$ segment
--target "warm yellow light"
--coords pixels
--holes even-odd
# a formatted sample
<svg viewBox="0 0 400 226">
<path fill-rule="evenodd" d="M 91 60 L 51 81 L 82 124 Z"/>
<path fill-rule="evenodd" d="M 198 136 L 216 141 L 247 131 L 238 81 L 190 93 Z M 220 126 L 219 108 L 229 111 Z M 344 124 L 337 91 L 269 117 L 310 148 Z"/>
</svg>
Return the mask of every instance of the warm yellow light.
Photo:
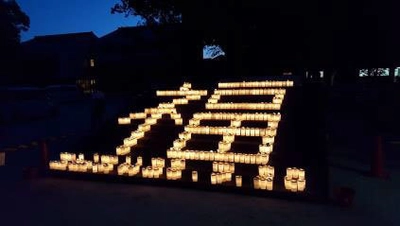
<svg viewBox="0 0 400 226">
<path fill-rule="evenodd" d="M 197 182 L 198 180 L 198 172 L 196 171 L 192 171 L 192 180 L 193 182 Z"/>
<path fill-rule="evenodd" d="M 235 176 L 236 187 L 242 187 L 242 176 L 238 175 Z"/>
<path fill-rule="evenodd" d="M 129 117 L 125 117 L 127 118 L 118 118 L 118 124 L 123 125 L 130 124 L 131 122 L 131 118 Z"/>
</svg>

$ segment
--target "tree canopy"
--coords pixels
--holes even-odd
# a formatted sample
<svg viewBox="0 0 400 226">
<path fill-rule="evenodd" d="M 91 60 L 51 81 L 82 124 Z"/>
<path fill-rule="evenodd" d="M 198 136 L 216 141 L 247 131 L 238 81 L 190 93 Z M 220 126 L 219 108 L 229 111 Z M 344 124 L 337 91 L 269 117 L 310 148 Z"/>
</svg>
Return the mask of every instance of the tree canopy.
<svg viewBox="0 0 400 226">
<path fill-rule="evenodd" d="M 120 2 L 114 5 L 111 10 L 111 13 L 122 13 L 126 16 L 138 16 L 143 19 L 142 23 L 146 25 L 167 24 L 180 23 L 182 15 L 181 0 L 120 0 Z"/>
<path fill-rule="evenodd" d="M 20 43 L 20 35 L 22 31 L 28 31 L 30 24 L 30 20 L 28 16 L 22 11 L 18 3 L 14 0 L 0 0 L 0 44 L 3 50 L 9 50 L 16 46 Z"/>
</svg>

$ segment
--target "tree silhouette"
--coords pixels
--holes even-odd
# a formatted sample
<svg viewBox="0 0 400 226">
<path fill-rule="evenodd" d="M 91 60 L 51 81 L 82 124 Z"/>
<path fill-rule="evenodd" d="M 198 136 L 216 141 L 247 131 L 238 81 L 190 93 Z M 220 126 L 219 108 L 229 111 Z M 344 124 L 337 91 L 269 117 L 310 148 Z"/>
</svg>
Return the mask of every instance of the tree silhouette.
<svg viewBox="0 0 400 226">
<path fill-rule="evenodd" d="M 122 13 L 126 16 L 138 16 L 143 19 L 142 23 L 145 25 L 168 24 L 180 23 L 182 18 L 182 5 L 180 0 L 120 0 L 120 2 L 114 5 L 111 10 L 111 13 Z"/>
<path fill-rule="evenodd" d="M 18 4 L 15 0 L 0 0 L 0 43 L 2 51 L 5 50 L 13 50 L 20 42 L 20 35 L 21 31 L 26 31 L 29 29 L 30 21 L 29 17 L 23 12 Z"/>
<path fill-rule="evenodd" d="M 23 12 L 18 4 L 15 0 L 0 0 L 0 73 L 1 79 L 0 83 L 6 84 L 16 79 L 16 77 L 20 68 L 18 65 L 18 51 L 20 43 L 20 35 L 22 31 L 26 31 L 29 29 L 30 21 L 29 17 Z"/>
</svg>

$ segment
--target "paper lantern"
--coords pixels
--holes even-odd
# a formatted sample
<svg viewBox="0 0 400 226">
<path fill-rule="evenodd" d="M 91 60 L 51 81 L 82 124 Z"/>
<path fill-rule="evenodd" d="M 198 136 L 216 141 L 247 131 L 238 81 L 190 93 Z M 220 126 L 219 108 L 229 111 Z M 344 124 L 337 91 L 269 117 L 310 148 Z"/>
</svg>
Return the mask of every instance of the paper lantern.
<svg viewBox="0 0 400 226">
<path fill-rule="evenodd" d="M 235 138 L 235 135 L 233 134 L 226 134 L 228 135 L 223 135 L 223 141 L 229 143 L 230 143 L 234 142 Z"/>
<path fill-rule="evenodd" d="M 192 171 L 192 180 L 193 182 L 197 182 L 198 180 L 198 172 L 196 171 Z"/>
<path fill-rule="evenodd" d="M 142 119 L 146 118 L 146 113 L 142 112 L 143 113 L 130 113 L 129 116 L 131 119 Z"/>
<path fill-rule="evenodd" d="M 275 139 L 273 136 L 263 136 L 262 139 L 262 143 L 265 144 L 270 143 L 268 144 L 273 144 Z"/>
<path fill-rule="evenodd" d="M 145 124 L 149 125 L 153 125 L 157 124 L 157 118 L 146 118 L 145 120 Z"/>
<path fill-rule="evenodd" d="M 267 180 L 267 182 L 266 186 L 268 187 L 266 187 L 268 191 L 272 191 L 273 189 L 273 180 L 271 178 L 267 178 L 266 182 Z"/>
<path fill-rule="evenodd" d="M 304 179 L 300 179 L 297 181 L 298 191 L 303 192 L 305 190 L 306 184 L 306 180 Z"/>
<path fill-rule="evenodd" d="M 143 160 L 141 156 L 138 156 L 137 159 L 137 165 L 142 166 L 143 164 Z"/>
<path fill-rule="evenodd" d="M 179 136 L 180 139 L 190 140 L 191 138 L 191 133 L 190 133 L 186 131 L 179 134 Z"/>
<path fill-rule="evenodd" d="M 222 173 L 216 173 L 216 177 L 217 183 L 218 184 L 224 183 L 223 182 L 224 177 Z"/>
<path fill-rule="evenodd" d="M 166 172 L 167 180 L 171 180 L 172 178 L 172 169 L 171 168 L 167 168 Z"/>
<path fill-rule="evenodd" d="M 219 167 L 219 163 L 217 162 L 213 162 L 212 166 L 213 164 L 213 172 L 218 172 Z"/>
<path fill-rule="evenodd" d="M 149 124 L 143 123 L 145 124 L 141 124 L 138 126 L 138 130 L 141 131 L 146 132 L 151 130 L 151 125 Z"/>
<path fill-rule="evenodd" d="M 128 146 L 131 147 L 137 145 L 137 139 L 133 137 L 128 137 L 130 138 L 125 138 L 124 141 L 124 146 Z"/>
<path fill-rule="evenodd" d="M 118 118 L 118 124 L 123 125 L 130 124 L 131 122 L 131 118 L 127 118 L 129 117 L 125 118 Z"/>
<path fill-rule="evenodd" d="M 260 189 L 260 183 L 259 185 L 260 181 L 260 180 L 259 176 L 257 176 L 253 178 L 253 181 L 254 189 Z"/>
<path fill-rule="evenodd" d="M 290 167 L 289 166 L 286 170 L 286 174 L 287 178 L 291 180 L 293 177 L 293 169 Z"/>
<path fill-rule="evenodd" d="M 98 153 L 95 153 L 93 156 L 93 161 L 96 163 L 98 163 L 100 159 L 100 157 Z"/>
<path fill-rule="evenodd" d="M 228 172 L 224 174 L 225 176 L 225 181 L 229 181 L 228 182 L 232 180 L 232 173 Z"/>
<path fill-rule="evenodd" d="M 97 164 L 93 164 L 92 168 L 92 172 L 95 173 L 99 172 L 98 171 L 98 165 Z"/>
<path fill-rule="evenodd" d="M 131 163 L 131 156 L 126 156 L 125 158 L 125 162 L 130 165 Z"/>
<path fill-rule="evenodd" d="M 250 164 L 250 159 L 251 159 L 249 154 L 245 154 L 245 162 L 246 164 Z"/>
<path fill-rule="evenodd" d="M 298 170 L 299 180 L 305 180 L 305 170 L 304 169 L 300 169 Z"/>
<path fill-rule="evenodd" d="M 116 149 L 116 154 L 119 155 L 125 155 L 130 153 L 131 152 L 131 148 L 129 146 L 121 145 L 122 146 L 118 146 Z"/>
<path fill-rule="evenodd" d="M 78 159 L 83 161 L 84 159 L 84 154 L 80 153 L 78 156 Z"/>
<path fill-rule="evenodd" d="M 242 187 L 242 176 L 238 175 L 235 176 L 236 187 Z"/>
<path fill-rule="evenodd" d="M 211 184 L 215 185 L 216 183 L 217 185 L 217 175 L 214 173 L 212 173 L 211 176 Z"/>
<path fill-rule="evenodd" d="M 292 178 L 297 180 L 299 177 L 299 170 L 298 169 L 294 167 L 293 169 L 292 167 Z"/>
<path fill-rule="evenodd" d="M 272 146 L 269 144 L 263 144 L 259 145 L 259 152 L 265 154 L 270 154 L 272 151 Z"/>
<path fill-rule="evenodd" d="M 290 191 L 295 192 L 297 192 L 298 188 L 297 184 L 297 180 L 293 179 L 292 179 L 290 183 L 291 187 L 290 185 Z"/>
<path fill-rule="evenodd" d="M 291 177 L 290 179 L 287 175 L 286 177 L 285 175 L 284 182 L 285 189 L 290 190 L 291 188 Z"/>
<path fill-rule="evenodd" d="M 232 121 L 231 122 L 231 126 L 236 127 L 240 127 L 241 125 L 241 120 L 234 120 Z"/>
<path fill-rule="evenodd" d="M 137 139 L 140 139 L 144 137 L 145 133 L 144 131 L 136 130 L 137 131 L 133 131 L 131 134 L 131 137 L 133 137 Z"/>
<path fill-rule="evenodd" d="M 261 177 L 259 181 L 260 189 L 262 190 L 266 190 L 267 188 L 267 182 L 266 178 L 262 177 Z"/>
<path fill-rule="evenodd" d="M 261 154 L 261 164 L 265 164 L 264 165 L 268 164 L 269 160 L 269 155 L 265 154 Z"/>
<path fill-rule="evenodd" d="M 249 154 L 250 158 L 250 164 L 256 164 L 256 156 L 253 154 Z"/>
</svg>

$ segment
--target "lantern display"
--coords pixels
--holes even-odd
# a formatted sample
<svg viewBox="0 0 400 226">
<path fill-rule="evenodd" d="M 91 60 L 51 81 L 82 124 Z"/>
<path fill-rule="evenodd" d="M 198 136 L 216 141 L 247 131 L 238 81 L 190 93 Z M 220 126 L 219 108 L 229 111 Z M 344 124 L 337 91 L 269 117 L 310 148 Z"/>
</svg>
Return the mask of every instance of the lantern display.
<svg viewBox="0 0 400 226">
<path fill-rule="evenodd" d="M 272 151 L 272 144 L 271 146 L 268 142 L 267 144 L 263 144 L 259 145 L 259 152 L 264 154 L 268 154 L 269 155 Z"/>
<path fill-rule="evenodd" d="M 129 138 L 125 138 L 124 141 L 124 145 L 127 146 L 131 147 L 137 145 L 137 139 L 134 137 L 127 137 Z"/>
<path fill-rule="evenodd" d="M 60 154 L 60 160 L 63 161 L 75 161 L 76 159 L 76 154 L 73 153 L 63 152 L 61 153 Z"/>
<path fill-rule="evenodd" d="M 119 155 L 126 155 L 130 153 L 131 152 L 131 148 L 130 146 L 120 145 L 122 146 L 118 146 L 116 149 L 116 154 Z"/>
<path fill-rule="evenodd" d="M 191 133 L 190 133 L 186 131 L 185 131 L 181 133 L 180 132 L 179 137 L 180 139 L 189 140 L 191 139 Z"/>
<path fill-rule="evenodd" d="M 147 117 L 146 115 L 147 114 L 143 112 L 141 113 L 130 113 L 129 115 L 130 119 L 143 119 Z"/>
<path fill-rule="evenodd" d="M 305 170 L 300 168 L 293 167 L 289 167 L 286 169 L 285 184 L 285 188 L 293 192 L 302 192 L 304 191 L 306 187 Z"/>
<path fill-rule="evenodd" d="M 131 122 L 131 118 L 129 117 L 125 117 L 127 118 L 118 118 L 118 124 L 123 125 L 130 124 Z"/>
<path fill-rule="evenodd" d="M 230 142 L 220 141 L 218 144 L 218 149 L 222 152 L 226 152 L 230 150 L 231 148 L 231 144 Z"/>
<path fill-rule="evenodd" d="M 266 143 L 270 144 L 273 144 L 275 139 L 273 136 L 263 136 L 262 139 L 262 143 L 264 144 L 268 144 Z"/>
</svg>

